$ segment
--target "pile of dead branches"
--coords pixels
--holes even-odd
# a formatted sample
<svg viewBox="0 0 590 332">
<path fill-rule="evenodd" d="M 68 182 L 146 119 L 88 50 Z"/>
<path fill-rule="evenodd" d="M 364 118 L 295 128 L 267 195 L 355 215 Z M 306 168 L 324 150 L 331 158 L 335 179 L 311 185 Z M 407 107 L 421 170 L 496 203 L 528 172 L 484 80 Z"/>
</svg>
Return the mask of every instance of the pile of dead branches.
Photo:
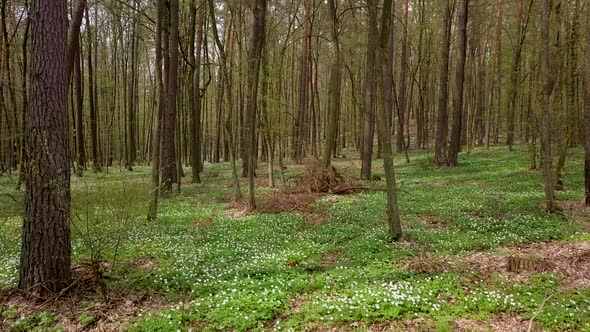
<svg viewBox="0 0 590 332">
<path fill-rule="evenodd" d="M 341 189 L 345 184 L 344 178 L 342 176 L 335 168 L 331 166 L 327 168 L 322 167 L 316 164 L 310 165 L 305 168 L 302 175 L 297 180 L 297 187 L 310 193 L 333 193 Z"/>
</svg>

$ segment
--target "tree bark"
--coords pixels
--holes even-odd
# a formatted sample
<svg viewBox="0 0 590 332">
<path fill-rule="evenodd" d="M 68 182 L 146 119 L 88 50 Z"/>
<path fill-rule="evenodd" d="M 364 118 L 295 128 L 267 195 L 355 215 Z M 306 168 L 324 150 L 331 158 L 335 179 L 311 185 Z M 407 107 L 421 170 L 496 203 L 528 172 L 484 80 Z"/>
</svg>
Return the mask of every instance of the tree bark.
<svg viewBox="0 0 590 332">
<path fill-rule="evenodd" d="M 464 76 L 466 57 L 467 33 L 468 7 L 469 0 L 461 0 L 460 9 L 458 19 L 458 49 L 459 57 L 456 70 L 456 85 L 454 102 L 453 123 L 450 142 L 448 160 L 448 166 L 453 167 L 457 166 L 459 153 L 461 148 L 461 142 L 463 118 L 463 108 Z"/>
<path fill-rule="evenodd" d="M 89 96 L 90 122 L 92 152 L 93 168 L 95 172 L 101 172 L 101 164 L 98 151 L 98 117 L 94 92 L 94 75 L 92 53 L 92 46 L 93 40 L 88 7 L 85 8 L 86 14 L 86 28 L 88 47 L 87 54 Z"/>
<path fill-rule="evenodd" d="M 84 11 L 86 7 L 86 0 L 75 0 L 75 9 L 68 30 L 67 42 L 66 61 L 67 74 L 66 78 L 69 85 L 71 77 L 72 71 L 74 67 L 75 61 L 75 53 L 78 52 L 80 36 L 80 28 L 84 14 Z"/>
<path fill-rule="evenodd" d="M 255 162 L 257 153 L 256 142 L 256 121 L 258 86 L 260 67 L 262 54 L 265 38 L 266 12 L 267 0 L 256 0 L 252 7 L 253 21 L 252 34 L 250 42 L 250 47 L 248 59 L 249 65 L 249 77 L 248 81 L 249 85 L 247 110 L 248 122 L 248 153 L 249 165 L 248 169 L 249 187 L 249 207 L 250 211 L 256 210 L 255 189 Z"/>
<path fill-rule="evenodd" d="M 509 97 L 507 108 L 508 112 L 507 117 L 507 144 L 510 151 L 512 151 L 514 143 L 515 119 L 516 107 L 518 91 L 518 81 L 520 74 L 522 52 L 526 38 L 531 11 L 533 6 L 534 0 L 530 0 L 527 13 L 525 18 L 523 17 L 524 13 L 524 0 L 520 0 L 519 4 L 517 33 L 518 37 L 518 42 L 514 51 L 510 74 L 510 82 L 508 95 Z"/>
<path fill-rule="evenodd" d="M 312 5 L 313 0 L 305 0 L 304 33 L 301 61 L 299 86 L 298 105 L 298 113 L 295 124 L 294 147 L 293 158 L 296 163 L 301 163 L 304 157 L 306 142 L 307 122 L 309 86 L 310 76 L 309 72 L 310 66 L 311 29 Z"/>
<path fill-rule="evenodd" d="M 27 126 L 29 161 L 32 165 L 28 169 L 26 188 L 24 218 L 20 264 L 19 288 L 35 294 L 43 294 L 60 291 L 70 284 L 71 249 L 69 219 L 70 213 L 70 200 L 69 136 L 67 100 L 68 86 L 66 79 L 67 5 L 65 0 L 33 0 L 30 8 L 32 45 L 31 95 Z"/>
<path fill-rule="evenodd" d="M 379 116 L 378 127 L 378 131 L 383 144 L 383 153 L 384 167 L 386 179 L 387 197 L 387 211 L 389 231 L 389 236 L 392 241 L 399 241 L 402 237 L 401 221 L 398 203 L 391 137 L 389 133 L 386 90 L 394 87 L 387 72 L 387 53 L 389 38 L 391 19 L 391 9 L 393 5 L 392 0 L 385 0 L 383 4 L 383 9 L 379 42 L 379 46 L 376 53 L 377 76 L 380 90 L 378 112 Z"/>
<path fill-rule="evenodd" d="M 363 113 L 363 128 L 361 156 L 361 179 L 367 180 L 371 179 L 373 149 L 374 141 L 376 97 L 376 52 L 379 45 L 379 40 L 373 36 L 378 36 L 378 17 L 376 0 L 367 0 L 369 16 L 367 36 L 368 40 L 367 45 L 365 87 Z"/>
<path fill-rule="evenodd" d="M 408 51 L 409 47 L 408 30 L 409 19 L 408 21 L 409 4 L 409 0 L 404 0 L 404 20 L 403 27 L 401 59 L 400 78 L 401 85 L 400 88 L 398 108 L 398 128 L 396 138 L 397 153 L 403 153 L 405 145 L 404 138 L 404 131 L 405 117 L 409 115 L 407 111 L 408 97 L 407 99 L 408 69 Z"/>
<path fill-rule="evenodd" d="M 194 77 L 192 81 L 191 96 L 191 144 L 192 183 L 201 183 L 199 174 L 201 170 L 201 124 L 200 120 L 201 116 L 201 106 L 202 104 L 200 88 L 201 82 L 201 56 L 202 52 L 206 3 L 202 0 L 197 15 L 197 10 L 195 2 L 197 0 L 192 0 L 191 5 L 191 15 L 196 25 L 196 48 L 190 52 L 194 68 L 191 72 Z M 191 34 L 191 45 L 194 45 L 194 34 Z"/>
<path fill-rule="evenodd" d="M 587 47 L 586 52 L 586 69 L 585 76 L 586 80 L 585 84 L 585 95 L 586 99 L 585 112 L 585 165 L 584 171 L 585 177 L 585 205 L 590 207 L 590 47 Z M 590 6 L 587 5 L 587 24 L 586 28 L 587 32 L 587 45 L 590 45 Z"/>
<path fill-rule="evenodd" d="M 337 133 L 337 124 L 340 111 L 341 101 L 341 53 L 339 39 L 339 19 L 337 15 L 337 5 L 335 0 L 330 0 L 328 1 L 330 17 L 332 22 L 331 31 L 332 40 L 334 52 L 334 59 L 331 66 L 329 86 L 329 100 L 326 139 L 322 162 L 322 166 L 327 169 L 331 164 L 331 159 L 333 152 L 336 147 Z"/>
<path fill-rule="evenodd" d="M 179 180 L 178 175 L 176 155 L 176 143 L 177 101 L 178 86 L 179 46 L 178 38 L 179 34 L 179 4 L 178 0 L 171 0 L 169 10 L 169 48 L 168 52 L 169 56 L 169 63 L 167 79 L 166 100 L 166 107 L 164 116 L 162 151 L 162 189 L 169 193 L 172 189 L 172 185 L 178 183 Z"/>
<path fill-rule="evenodd" d="M 150 205 L 148 213 L 148 220 L 155 220 L 157 216 L 158 205 L 160 186 L 161 146 L 161 135 L 163 124 L 163 117 L 165 108 L 166 96 L 162 67 L 163 63 L 163 52 L 162 45 L 164 0 L 156 0 L 157 14 L 155 46 L 155 69 L 157 97 L 156 114 L 156 118 L 154 121 L 152 152 L 152 172 L 151 177 L 152 187 Z"/>
<path fill-rule="evenodd" d="M 555 210 L 554 193 L 554 185 L 552 165 L 552 137 L 551 95 L 555 84 L 555 80 L 551 68 L 549 32 L 551 9 L 551 0 L 543 0 L 542 4 L 541 23 L 541 41 L 542 45 L 541 52 L 541 72 L 543 83 L 542 99 L 543 119 L 543 169 L 546 205 L 546 211 L 552 214 Z"/>
<path fill-rule="evenodd" d="M 440 74 L 439 87 L 438 110 L 435 149 L 435 154 L 436 160 L 439 165 L 447 165 L 447 147 L 448 125 L 448 99 L 449 91 L 448 87 L 449 75 L 449 58 L 450 54 L 451 24 L 452 16 L 450 1 L 452 0 L 446 0 L 443 15 L 443 41 L 441 51 Z"/>
<path fill-rule="evenodd" d="M 85 153 L 84 127 L 83 114 L 83 80 L 81 70 L 81 64 L 80 51 L 78 48 L 75 54 L 74 75 L 74 92 L 75 96 L 76 124 L 76 133 L 75 131 L 77 156 L 76 155 L 77 165 L 77 169 L 76 171 L 78 176 L 82 176 L 85 168 L 85 162 L 86 158 Z"/>
</svg>

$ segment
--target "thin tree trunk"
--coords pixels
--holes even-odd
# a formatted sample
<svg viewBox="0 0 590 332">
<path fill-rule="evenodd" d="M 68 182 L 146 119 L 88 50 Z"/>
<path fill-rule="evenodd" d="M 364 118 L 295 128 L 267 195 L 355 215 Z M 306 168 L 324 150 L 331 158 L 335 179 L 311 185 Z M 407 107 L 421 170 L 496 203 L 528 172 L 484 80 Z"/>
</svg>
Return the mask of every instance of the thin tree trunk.
<svg viewBox="0 0 590 332">
<path fill-rule="evenodd" d="M 76 158 L 77 162 L 77 169 L 76 171 L 78 176 L 82 176 L 85 168 L 85 159 L 86 161 L 85 152 L 84 127 L 83 114 L 83 88 L 82 83 L 83 79 L 81 71 L 81 65 L 80 50 L 78 49 L 75 54 L 74 75 L 75 106 L 76 116 L 76 146 L 77 154 Z"/>
<path fill-rule="evenodd" d="M 92 55 L 92 46 L 93 40 L 91 31 L 92 29 L 90 22 L 89 11 L 88 7 L 85 8 L 86 14 L 86 30 L 88 46 L 87 55 L 89 97 L 90 121 L 93 168 L 94 172 L 101 172 L 101 164 L 98 151 L 98 143 L 97 112 L 94 92 L 94 73 Z"/>
<path fill-rule="evenodd" d="M 22 46 L 23 61 L 22 70 L 22 78 L 21 76 L 22 84 L 22 112 L 21 116 L 23 132 L 21 143 L 21 149 L 20 154 L 21 154 L 19 178 L 15 189 L 20 190 L 22 183 L 25 181 L 28 167 L 28 157 L 26 148 L 27 146 L 27 137 L 26 128 L 28 108 L 28 97 L 29 99 L 27 80 L 29 74 L 28 69 L 28 47 L 31 19 L 27 16 L 25 24 L 25 29 Z M 28 11 L 28 0 L 24 3 Z M 0 156 L 2 153 L 2 149 L 0 145 Z M 2 166 L 0 161 L 0 170 Z M 0 120 L 0 128 L 2 127 Z"/>
<path fill-rule="evenodd" d="M 309 73 L 310 63 L 311 33 L 312 0 L 305 0 L 304 33 L 301 60 L 299 87 L 298 115 L 295 120 L 295 129 L 293 158 L 296 163 L 301 163 L 304 156 L 307 138 L 305 134 L 307 129 L 306 126 L 307 122 L 309 85 L 310 77 Z"/>
<path fill-rule="evenodd" d="M 157 95 L 156 118 L 154 121 L 152 152 L 152 174 L 151 178 L 152 186 L 150 205 L 148 216 L 148 220 L 155 220 L 157 217 L 158 203 L 160 187 L 161 136 L 163 124 L 163 117 L 165 109 L 166 94 L 162 71 L 163 59 L 162 39 L 163 31 L 164 0 L 156 0 L 157 12 L 155 47 L 155 66 L 156 85 Z"/>
<path fill-rule="evenodd" d="M 448 166 L 452 167 L 457 166 L 458 160 L 458 155 L 461 148 L 461 142 L 463 115 L 463 98 L 466 55 L 467 35 L 468 6 L 469 0 L 461 0 L 458 19 L 458 49 L 459 57 L 456 70 L 456 85 L 454 103 L 453 122 L 449 149 Z"/>
<path fill-rule="evenodd" d="M 533 6 L 534 0 L 530 0 L 527 13 L 525 18 L 523 18 L 524 12 L 524 0 L 520 0 L 519 4 L 517 33 L 518 37 L 518 42 L 514 51 L 512 64 L 510 74 L 510 82 L 508 95 L 509 97 L 507 111 L 508 109 L 507 118 L 507 144 L 510 151 L 513 151 L 514 140 L 515 118 L 518 90 L 518 81 L 520 74 L 522 52 L 526 38 L 531 11 Z"/>
<path fill-rule="evenodd" d="M 551 0 L 543 0 L 542 4 L 541 23 L 541 41 L 542 45 L 541 52 L 541 73 L 543 81 L 543 99 L 542 103 L 543 115 L 543 171 L 545 187 L 546 211 L 552 214 L 555 210 L 554 193 L 554 186 L 552 164 L 552 136 L 551 96 L 555 83 L 555 79 L 551 70 L 549 30 L 551 11 Z"/>
<path fill-rule="evenodd" d="M 169 48 L 168 52 L 169 56 L 169 62 L 167 79 L 166 100 L 166 105 L 162 137 L 162 160 L 163 164 L 162 175 L 162 187 L 164 191 L 169 192 L 172 190 L 172 185 L 179 182 L 178 174 L 176 152 L 176 133 L 177 109 L 179 53 L 178 49 L 179 45 L 178 41 L 179 27 L 179 5 L 178 0 L 171 0 L 169 10 Z"/>
<path fill-rule="evenodd" d="M 376 91 L 376 51 L 379 46 L 378 39 L 373 36 L 378 36 L 378 17 L 376 0 L 368 0 L 369 18 L 367 36 L 368 36 L 366 66 L 365 86 L 363 114 L 363 128 L 361 158 L 361 179 L 367 180 L 371 179 L 373 147 L 374 143 Z"/>
<path fill-rule="evenodd" d="M 337 6 L 334 0 L 328 0 L 330 17 L 332 21 L 331 32 L 334 54 L 334 59 L 331 68 L 329 85 L 329 89 L 328 126 L 326 134 L 326 141 L 323 155 L 322 164 L 324 168 L 330 167 L 332 154 L 336 146 L 337 134 L 337 128 L 338 116 L 340 112 L 341 86 L 341 59 L 339 37 L 339 20 L 337 14 Z"/>
<path fill-rule="evenodd" d="M 196 0 L 192 0 L 191 5 L 191 18 L 195 24 L 191 30 L 194 31 L 196 27 L 196 49 L 194 49 L 194 34 L 191 34 L 191 48 L 190 55 L 194 68 L 191 72 L 193 78 L 192 83 L 190 103 L 191 117 L 191 147 L 192 183 L 201 183 L 199 174 L 201 170 L 201 105 L 202 105 L 200 88 L 201 82 L 201 56 L 202 52 L 205 17 L 206 10 L 205 9 L 206 3 L 201 1 L 197 16 Z"/>
<path fill-rule="evenodd" d="M 80 33 L 80 28 L 83 18 L 86 7 L 86 0 L 75 0 L 75 8 L 72 19 L 69 25 L 67 41 L 66 62 L 67 73 L 66 78 L 69 85 L 71 77 L 72 72 L 75 61 L 75 53 L 78 52 L 79 47 Z"/>
<path fill-rule="evenodd" d="M 396 137 L 397 153 L 403 153 L 405 145 L 404 138 L 404 127 L 406 119 L 404 118 L 410 116 L 408 110 L 407 104 L 408 104 L 407 88 L 408 82 L 408 51 L 409 47 L 408 32 L 408 26 L 409 22 L 408 18 L 409 6 L 409 0 L 404 0 L 404 18 L 402 30 L 403 30 L 402 41 L 400 77 L 401 84 L 398 99 L 399 99 L 398 108 L 398 128 Z"/>
<path fill-rule="evenodd" d="M 439 165 L 447 165 L 447 147 L 448 125 L 448 99 L 449 91 L 448 87 L 449 75 L 449 61 L 450 51 L 451 29 L 451 22 L 452 16 L 450 1 L 452 0 L 446 0 L 443 15 L 443 41 L 441 50 L 440 75 L 439 88 L 438 109 L 436 137 L 435 146 L 435 154 L 436 160 Z"/>
<path fill-rule="evenodd" d="M 587 47 L 586 52 L 586 59 L 585 76 L 586 80 L 585 84 L 585 103 L 586 101 L 585 110 L 585 141 L 585 166 L 584 170 L 585 180 L 585 205 L 590 207 L 590 47 Z M 587 5 L 587 24 L 586 28 L 587 32 L 587 45 L 590 45 L 590 6 Z"/>
<path fill-rule="evenodd" d="M 248 151 L 249 165 L 248 169 L 249 187 L 249 207 L 250 211 L 256 210 L 255 189 L 255 162 L 257 153 L 256 144 L 256 121 L 258 86 L 260 68 L 262 53 L 265 37 L 266 13 L 266 0 L 256 0 L 252 7 L 253 23 L 249 54 L 248 58 L 249 62 L 249 92 L 247 108 L 249 141 L 248 144 Z"/>
<path fill-rule="evenodd" d="M 378 114 L 379 114 L 378 129 L 379 134 L 383 143 L 384 170 L 385 170 L 387 194 L 387 211 L 389 230 L 389 237 L 394 241 L 399 241 L 402 237 L 401 221 L 398 203 L 395 173 L 393 161 L 393 155 L 391 138 L 387 121 L 387 105 L 386 90 L 393 88 L 393 82 L 389 79 L 391 76 L 387 75 L 387 53 L 389 38 L 391 19 L 391 9 L 393 5 L 392 0 L 384 0 L 379 44 L 376 54 L 377 78 L 380 88 Z"/>
</svg>

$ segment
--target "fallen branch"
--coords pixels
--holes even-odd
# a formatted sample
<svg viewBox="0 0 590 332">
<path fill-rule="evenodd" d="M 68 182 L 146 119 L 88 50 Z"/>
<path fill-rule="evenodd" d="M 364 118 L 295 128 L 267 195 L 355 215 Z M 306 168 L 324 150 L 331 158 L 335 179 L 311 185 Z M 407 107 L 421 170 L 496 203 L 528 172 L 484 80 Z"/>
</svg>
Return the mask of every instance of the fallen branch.
<svg viewBox="0 0 590 332">
<path fill-rule="evenodd" d="M 527 332 L 531 332 L 532 331 L 533 323 L 534 319 L 541 313 L 548 300 L 552 298 L 556 293 L 551 293 L 550 295 L 546 296 L 537 311 L 531 318 L 529 322 Z"/>
<path fill-rule="evenodd" d="M 332 194 L 337 194 L 335 195 L 341 194 L 352 191 L 362 191 L 366 192 L 367 191 L 382 192 L 386 192 L 387 190 L 383 188 L 377 188 L 359 187 L 347 187 L 343 188 L 339 188 L 335 190 L 332 191 Z"/>
</svg>

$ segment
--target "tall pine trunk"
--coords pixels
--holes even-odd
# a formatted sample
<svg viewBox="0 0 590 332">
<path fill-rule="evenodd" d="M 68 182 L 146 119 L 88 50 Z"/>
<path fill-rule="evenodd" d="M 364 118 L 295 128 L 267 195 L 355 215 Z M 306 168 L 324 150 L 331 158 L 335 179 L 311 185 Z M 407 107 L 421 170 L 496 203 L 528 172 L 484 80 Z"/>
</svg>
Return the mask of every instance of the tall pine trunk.
<svg viewBox="0 0 590 332">
<path fill-rule="evenodd" d="M 33 0 L 30 8 L 32 44 L 31 55 L 31 96 L 27 122 L 28 148 L 28 160 L 32 163 L 27 176 L 20 264 L 19 289 L 38 294 L 61 291 L 70 284 L 71 245 L 70 238 L 70 187 L 68 107 L 67 108 L 68 86 L 66 79 L 67 5 L 65 0 Z"/>
</svg>

